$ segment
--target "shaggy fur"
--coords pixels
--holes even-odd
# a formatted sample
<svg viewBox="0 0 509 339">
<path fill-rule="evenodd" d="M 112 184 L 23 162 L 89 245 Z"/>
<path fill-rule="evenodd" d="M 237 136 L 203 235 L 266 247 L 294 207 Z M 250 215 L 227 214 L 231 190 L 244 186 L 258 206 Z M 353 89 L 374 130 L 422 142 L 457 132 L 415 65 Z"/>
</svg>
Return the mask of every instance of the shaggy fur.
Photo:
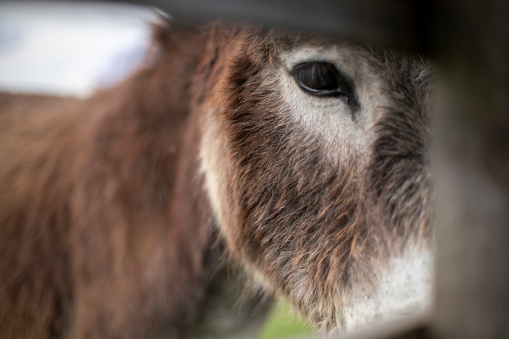
<svg viewBox="0 0 509 339">
<path fill-rule="evenodd" d="M 227 325 L 221 330 L 212 330 L 215 311 L 233 303 L 229 301 L 218 306 L 216 301 L 231 298 L 238 290 L 226 294 L 236 282 L 227 283 L 225 267 L 244 267 L 250 280 L 269 294 L 286 295 L 310 322 L 327 329 L 347 327 L 352 291 L 358 288 L 367 296 L 376 292 L 377 274 L 390 259 L 412 250 L 431 248 L 429 158 L 429 66 L 424 60 L 310 36 L 215 24 L 204 28 L 189 28 L 176 25 L 158 27 L 154 33 L 161 49 L 152 62 L 118 87 L 85 100 L 0 95 L 0 338 L 45 338 L 67 336 L 79 338 L 135 338 L 167 335 L 178 337 L 234 333 L 239 326 Z M 314 48 L 329 45 L 345 46 L 379 79 L 383 99 L 377 104 L 370 132 L 373 137 L 366 151 L 342 153 L 292 118 L 291 107 L 284 103 L 278 71 L 283 66 L 282 54 L 304 47 Z M 246 305 L 238 322 L 253 322 L 251 308 L 261 301 L 256 295 Z M 256 317 L 262 318 L 266 310 L 262 302 Z"/>
<path fill-rule="evenodd" d="M 286 50 L 329 42 L 298 36 L 282 36 L 268 32 L 238 32 L 223 46 L 225 31 L 218 34 L 217 48 L 231 51 L 224 68 L 223 62 L 217 66 L 222 73 L 205 108 L 207 129 L 216 129 L 209 138 L 205 131 L 205 142 L 216 146 L 202 145 L 209 154 L 202 154 L 203 159 L 219 153 L 221 157 L 216 164 L 204 162 L 218 173 L 212 180 L 221 182 L 217 215 L 232 255 L 241 259 L 250 271 L 257 273 L 269 288 L 288 297 L 313 323 L 329 328 L 345 326 L 344 311 L 347 291 L 355 284 L 368 284 L 373 278 L 373 266 L 380 265 L 385 257 L 400 255 L 409 243 L 418 246 L 430 247 L 430 188 L 427 153 L 429 143 L 428 88 L 431 79 L 429 65 L 421 59 L 403 57 L 387 52 L 351 46 L 357 56 L 368 61 L 368 65 L 384 81 L 383 94 L 390 101 L 390 106 L 379 108 L 379 116 L 373 128 L 376 136 L 371 148 L 367 168 L 362 157 L 340 156 L 337 162 L 331 161 L 324 152 L 324 142 L 290 120 L 290 108 L 282 104 L 276 70 L 281 67 L 280 55 Z"/>
</svg>

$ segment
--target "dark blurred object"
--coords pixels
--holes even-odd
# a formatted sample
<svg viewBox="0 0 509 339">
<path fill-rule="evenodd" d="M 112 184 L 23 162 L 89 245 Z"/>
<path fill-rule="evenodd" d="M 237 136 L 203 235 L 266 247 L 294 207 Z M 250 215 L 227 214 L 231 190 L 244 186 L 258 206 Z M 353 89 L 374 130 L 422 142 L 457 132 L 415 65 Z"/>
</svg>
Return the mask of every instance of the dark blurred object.
<svg viewBox="0 0 509 339">
<path fill-rule="evenodd" d="M 439 107 L 437 114 L 438 137 L 437 142 L 436 182 L 437 192 L 437 223 L 438 263 L 436 307 L 431 326 L 434 338 L 509 338 L 509 1 L 462 1 L 456 0 L 442 4 L 437 10 L 439 15 L 433 45 L 443 83 L 440 94 L 444 101 Z"/>
<path fill-rule="evenodd" d="M 432 1 L 387 0 L 366 0 L 362 1 L 350 0 L 296 0 L 292 1 L 282 0 L 151 0 L 144 1 L 136 0 L 126 0 L 121 2 L 150 5 L 154 6 L 168 13 L 173 17 L 180 20 L 211 20 L 219 18 L 237 21 L 247 21 L 261 23 L 265 25 L 287 29 L 307 30 L 328 35 L 347 37 L 348 39 L 397 48 L 417 50 L 421 51 L 427 47 L 426 35 Z"/>
</svg>

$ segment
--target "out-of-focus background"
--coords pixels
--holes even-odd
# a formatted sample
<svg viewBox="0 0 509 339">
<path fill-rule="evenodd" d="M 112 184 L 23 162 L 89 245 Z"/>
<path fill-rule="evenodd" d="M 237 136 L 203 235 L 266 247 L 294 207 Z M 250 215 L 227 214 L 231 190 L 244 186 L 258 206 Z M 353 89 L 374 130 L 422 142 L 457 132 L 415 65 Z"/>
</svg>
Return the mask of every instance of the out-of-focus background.
<svg viewBox="0 0 509 339">
<path fill-rule="evenodd" d="M 0 7 L 0 91 L 84 97 L 90 96 L 95 90 L 113 86 L 134 71 L 143 61 L 150 44 L 150 23 L 157 21 L 159 16 L 163 14 L 150 8 L 136 6 L 96 2 L 92 3 L 40 2 L 1 2 Z M 270 317 L 261 332 L 260 339 L 284 338 L 293 338 L 314 332 L 310 326 L 305 325 L 286 302 L 282 301 L 276 303 Z"/>
<path fill-rule="evenodd" d="M 149 43 L 149 22 L 156 19 L 156 13 L 151 9 L 140 7 L 97 2 L 93 4 L 56 2 L 9 2 L 0 4 L 0 90 L 85 97 L 98 88 L 111 86 L 131 72 L 143 59 Z"/>
</svg>

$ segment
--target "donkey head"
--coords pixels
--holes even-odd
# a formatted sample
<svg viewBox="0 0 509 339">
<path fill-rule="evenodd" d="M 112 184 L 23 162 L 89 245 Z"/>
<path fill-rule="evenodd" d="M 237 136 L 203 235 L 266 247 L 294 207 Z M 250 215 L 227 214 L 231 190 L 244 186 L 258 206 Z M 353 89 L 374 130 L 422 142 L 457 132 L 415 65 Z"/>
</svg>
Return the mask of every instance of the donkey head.
<svg viewBox="0 0 509 339">
<path fill-rule="evenodd" d="M 232 29 L 217 26 L 212 32 L 198 79 L 196 102 L 203 115 L 200 157 L 205 186 L 215 219 L 233 257 L 239 260 L 256 282 L 274 293 L 286 296 L 309 320 L 325 329 L 344 328 L 349 329 L 383 318 L 395 317 L 426 308 L 431 301 L 433 258 L 430 201 L 431 192 L 428 154 L 430 130 L 429 89 L 432 76 L 429 63 L 418 57 L 405 56 L 348 43 L 296 34 L 284 34 L 252 28 Z"/>
</svg>

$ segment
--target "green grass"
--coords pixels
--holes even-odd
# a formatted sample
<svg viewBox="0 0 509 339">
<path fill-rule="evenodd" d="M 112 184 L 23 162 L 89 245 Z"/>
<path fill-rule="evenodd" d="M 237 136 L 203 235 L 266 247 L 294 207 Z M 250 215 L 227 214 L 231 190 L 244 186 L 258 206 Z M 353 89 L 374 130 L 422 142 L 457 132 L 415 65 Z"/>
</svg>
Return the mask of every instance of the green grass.
<svg viewBox="0 0 509 339">
<path fill-rule="evenodd" d="M 299 315 L 294 312 L 288 302 L 284 300 L 280 300 L 271 312 L 268 319 L 263 328 L 259 339 L 266 339 L 287 338 L 307 334 L 315 333 L 310 325 L 306 325 L 302 320 Z"/>
</svg>

